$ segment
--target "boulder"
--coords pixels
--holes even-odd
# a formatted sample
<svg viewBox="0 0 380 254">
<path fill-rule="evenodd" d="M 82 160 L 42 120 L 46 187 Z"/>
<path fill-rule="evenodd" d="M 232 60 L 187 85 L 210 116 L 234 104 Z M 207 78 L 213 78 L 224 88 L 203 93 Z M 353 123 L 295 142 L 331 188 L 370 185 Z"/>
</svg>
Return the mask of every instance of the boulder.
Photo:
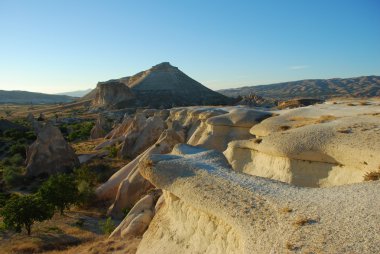
<svg viewBox="0 0 380 254">
<path fill-rule="evenodd" d="M 26 175 L 28 176 L 49 175 L 57 173 L 68 172 L 80 165 L 77 157 L 74 151 L 64 138 L 58 128 L 47 123 L 38 133 L 36 141 L 28 148 L 26 162 Z"/>
</svg>

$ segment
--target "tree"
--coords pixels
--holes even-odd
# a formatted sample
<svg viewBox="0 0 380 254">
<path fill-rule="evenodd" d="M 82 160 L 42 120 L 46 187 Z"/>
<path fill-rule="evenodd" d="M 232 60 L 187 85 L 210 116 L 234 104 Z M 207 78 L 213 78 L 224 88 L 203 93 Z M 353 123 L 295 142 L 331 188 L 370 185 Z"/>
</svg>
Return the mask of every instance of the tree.
<svg viewBox="0 0 380 254">
<path fill-rule="evenodd" d="M 5 205 L 0 212 L 0 214 L 3 218 L 3 222 L 7 228 L 13 229 L 17 232 L 21 232 L 23 226 L 27 231 L 28 235 L 31 235 L 31 228 L 35 221 L 43 221 L 49 219 L 53 216 L 54 212 L 54 208 L 45 201 L 38 195 L 26 195 L 24 196 L 15 196 L 8 200 Z"/>
<path fill-rule="evenodd" d="M 61 215 L 63 215 L 64 209 L 69 207 L 73 204 L 77 203 L 79 196 L 77 187 L 74 176 L 65 174 L 57 174 L 52 176 L 46 181 L 42 184 L 38 191 L 38 192 L 45 201 L 53 205 L 56 209 L 60 211 Z"/>
</svg>

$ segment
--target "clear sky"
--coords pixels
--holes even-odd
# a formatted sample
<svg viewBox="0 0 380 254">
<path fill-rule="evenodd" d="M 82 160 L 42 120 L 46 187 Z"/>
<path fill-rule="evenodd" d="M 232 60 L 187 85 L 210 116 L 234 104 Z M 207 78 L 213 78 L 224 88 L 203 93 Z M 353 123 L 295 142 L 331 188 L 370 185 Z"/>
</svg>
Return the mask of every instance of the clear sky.
<svg viewBox="0 0 380 254">
<path fill-rule="evenodd" d="M 93 88 L 97 82 L 131 75 L 164 61 L 169 61 L 193 78 L 213 89 L 218 89 L 312 78 L 350 77 L 365 75 L 380 75 L 380 0 L 280 0 L 276 1 L 170 0 L 99 1 L 91 0 L 42 0 L 0 0 L 0 90 L 24 90 L 50 93 Z"/>
</svg>

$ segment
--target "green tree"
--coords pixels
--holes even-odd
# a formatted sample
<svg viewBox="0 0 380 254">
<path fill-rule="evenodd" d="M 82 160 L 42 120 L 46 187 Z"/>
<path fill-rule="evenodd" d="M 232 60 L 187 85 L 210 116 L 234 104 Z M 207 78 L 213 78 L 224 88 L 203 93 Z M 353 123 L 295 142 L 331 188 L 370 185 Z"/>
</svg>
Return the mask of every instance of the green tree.
<svg viewBox="0 0 380 254">
<path fill-rule="evenodd" d="M 27 231 L 28 235 L 32 234 L 31 233 L 31 228 L 35 221 L 43 221 L 51 218 L 54 213 L 54 208 L 50 205 L 39 196 L 37 195 L 26 195 L 24 196 L 15 196 L 8 200 L 3 208 L 1 209 L 0 214 L 3 218 L 3 222 L 7 229 L 8 228 L 13 229 L 17 232 L 21 232 L 23 226 Z"/>
<path fill-rule="evenodd" d="M 65 174 L 57 174 L 52 176 L 46 181 L 42 184 L 38 191 L 38 192 L 45 201 L 53 205 L 56 209 L 60 211 L 61 215 L 63 214 L 65 208 L 69 208 L 73 204 L 77 203 L 79 195 L 76 183 L 74 176 Z"/>
</svg>

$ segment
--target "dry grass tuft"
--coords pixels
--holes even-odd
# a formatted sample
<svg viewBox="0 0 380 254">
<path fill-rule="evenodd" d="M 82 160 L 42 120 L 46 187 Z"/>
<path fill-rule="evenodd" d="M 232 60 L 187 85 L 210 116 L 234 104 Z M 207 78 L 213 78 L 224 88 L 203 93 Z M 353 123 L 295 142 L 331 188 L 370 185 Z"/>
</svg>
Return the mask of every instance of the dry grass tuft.
<svg viewBox="0 0 380 254">
<path fill-rule="evenodd" d="M 294 210 L 291 208 L 287 207 L 283 207 L 283 209 L 282 207 L 280 211 L 283 213 L 290 213 Z"/>
<path fill-rule="evenodd" d="M 295 245 L 293 243 L 287 242 L 286 245 L 286 249 L 290 250 L 294 250 L 295 249 Z"/>
<path fill-rule="evenodd" d="M 298 122 L 294 124 L 293 127 L 297 128 L 308 125 L 315 124 L 324 123 L 332 121 L 338 118 L 332 115 L 323 115 L 318 118 L 312 118 L 300 116 L 297 116 L 289 118 L 288 120 L 291 121 Z"/>
<path fill-rule="evenodd" d="M 360 101 L 360 105 L 366 106 L 364 105 L 370 105 L 370 103 L 365 101 L 361 102 Z"/>
<path fill-rule="evenodd" d="M 368 172 L 363 176 L 364 181 L 376 181 L 380 180 L 380 170 L 376 171 Z"/>
<path fill-rule="evenodd" d="M 357 106 L 357 105 L 352 103 L 348 103 L 347 106 Z"/>
<path fill-rule="evenodd" d="M 305 216 L 298 216 L 294 222 L 293 223 L 294 226 L 300 227 L 310 223 L 312 220 L 309 219 Z"/>
<path fill-rule="evenodd" d="M 338 129 L 337 132 L 341 133 L 348 134 L 352 132 L 350 129 Z"/>
<path fill-rule="evenodd" d="M 284 131 L 289 130 L 291 127 L 287 125 L 283 125 L 278 128 L 282 131 Z"/>
</svg>

